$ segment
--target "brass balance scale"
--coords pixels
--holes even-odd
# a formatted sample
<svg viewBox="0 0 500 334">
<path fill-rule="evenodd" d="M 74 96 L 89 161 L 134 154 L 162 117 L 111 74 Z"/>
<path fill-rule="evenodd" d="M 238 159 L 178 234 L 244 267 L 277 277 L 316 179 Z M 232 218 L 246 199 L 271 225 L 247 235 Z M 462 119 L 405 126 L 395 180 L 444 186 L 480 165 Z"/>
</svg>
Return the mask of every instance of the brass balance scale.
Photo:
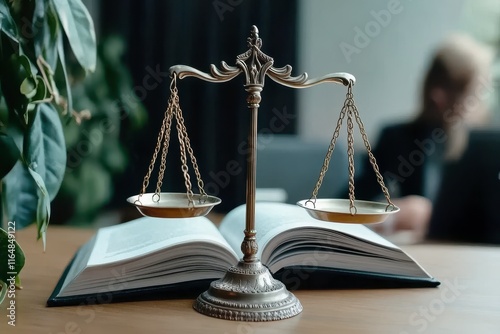
<svg viewBox="0 0 500 334">
<path fill-rule="evenodd" d="M 221 203 L 221 199 L 206 194 L 199 170 L 188 136 L 180 106 L 176 80 L 188 77 L 194 77 L 213 83 L 228 82 L 244 72 L 245 78 L 244 89 L 248 92 L 247 103 L 251 113 L 251 121 L 248 138 L 249 147 L 247 159 L 246 206 L 246 226 L 241 247 L 243 258 L 236 264 L 228 269 L 224 277 L 211 283 L 209 289 L 198 296 L 192 307 L 200 313 L 221 319 L 244 321 L 261 321 L 280 320 L 292 317 L 300 313 L 303 309 L 299 300 L 287 289 L 283 283 L 273 278 L 269 271 L 256 256 L 258 249 L 256 240 L 255 217 L 257 123 L 258 109 L 266 75 L 279 84 L 293 88 L 305 88 L 327 82 L 342 84 L 347 87 L 346 99 L 342 108 L 317 182 L 310 198 L 296 203 L 316 219 L 339 223 L 352 223 L 365 224 L 382 222 L 391 214 L 400 210 L 393 204 L 378 167 L 353 98 L 352 88 L 355 82 L 355 77 L 347 73 L 332 73 L 322 77 L 309 79 L 306 73 L 295 77 L 291 76 L 292 67 L 288 65 L 280 68 L 273 67 L 273 59 L 261 51 L 262 41 L 259 37 L 257 27 L 252 26 L 250 36 L 247 40 L 249 49 L 236 57 L 236 66 L 231 66 L 222 61 L 220 70 L 212 63 L 209 74 L 188 66 L 180 65 L 172 66 L 169 71 L 171 76 L 170 95 L 155 149 L 148 171 L 145 176 L 140 194 L 126 199 L 132 204 L 145 216 L 165 218 L 185 218 L 207 215 L 215 205 Z M 317 195 L 328 167 L 343 122 L 346 117 L 349 173 L 349 199 L 318 199 Z M 358 126 L 370 161 L 387 202 L 383 203 L 355 200 L 354 189 L 354 142 L 353 137 L 354 121 Z M 172 123 L 175 118 L 180 150 L 181 160 L 186 189 L 186 193 L 161 192 L 162 181 L 166 165 L 166 158 L 169 146 Z M 161 155 L 158 179 L 154 193 L 145 193 L 158 156 Z M 193 193 L 188 166 L 188 155 L 195 173 L 199 193 Z"/>
</svg>

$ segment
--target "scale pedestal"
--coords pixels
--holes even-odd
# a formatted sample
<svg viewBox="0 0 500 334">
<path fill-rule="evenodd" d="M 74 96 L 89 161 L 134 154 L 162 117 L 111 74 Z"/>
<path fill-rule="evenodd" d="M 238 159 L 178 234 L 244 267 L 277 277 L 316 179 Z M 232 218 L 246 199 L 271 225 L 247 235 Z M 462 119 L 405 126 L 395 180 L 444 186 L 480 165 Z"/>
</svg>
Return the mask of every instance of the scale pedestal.
<svg viewBox="0 0 500 334">
<path fill-rule="evenodd" d="M 229 268 L 224 277 L 211 283 L 208 290 L 199 295 L 194 304 L 194 309 L 203 314 L 222 319 L 242 321 L 265 321 L 280 320 L 292 317 L 302 312 L 302 306 L 297 298 L 287 290 L 283 283 L 273 278 L 268 269 L 258 260 L 247 262 L 241 260 L 238 264 Z"/>
<path fill-rule="evenodd" d="M 224 277 L 211 283 L 209 289 L 200 295 L 193 304 L 194 309 L 203 314 L 221 319 L 244 321 L 262 321 L 281 320 L 295 316 L 302 311 L 302 306 L 294 294 L 288 291 L 283 283 L 273 278 L 267 267 L 263 265 L 258 257 L 258 244 L 256 239 L 255 214 L 257 131 L 257 121 L 259 106 L 266 76 L 279 84 L 292 88 L 305 88 L 327 82 L 341 84 L 348 87 L 345 104 L 342 109 L 317 182 L 310 198 L 296 203 L 307 210 L 310 215 L 318 219 L 340 223 L 381 223 L 387 216 L 400 210 L 392 203 L 371 150 L 363 125 L 353 99 L 352 90 L 355 80 L 353 75 L 346 73 L 333 73 L 317 78 L 309 79 L 306 73 L 295 77 L 291 76 L 292 67 L 288 65 L 280 68 L 273 67 L 274 59 L 261 52 L 262 42 L 259 36 L 257 27 L 252 26 L 246 52 L 237 56 L 235 67 L 222 62 L 221 68 L 211 65 L 209 74 L 185 65 L 175 65 L 170 68 L 171 81 L 170 96 L 153 156 L 147 173 L 144 179 L 141 194 L 127 198 L 143 215 L 167 218 L 184 218 L 205 215 L 216 205 L 220 203 L 221 199 L 206 194 L 203 188 L 203 183 L 184 123 L 176 84 L 178 78 L 195 77 L 209 82 L 220 83 L 229 81 L 243 73 L 245 77 L 244 87 L 247 92 L 247 105 L 251 113 L 251 121 L 249 125 L 246 185 L 246 224 L 242 246 L 243 258 L 235 265 L 229 268 Z M 347 124 L 349 175 L 349 199 L 317 199 L 317 195 L 328 167 L 342 123 L 347 116 Z M 387 200 L 386 204 L 354 200 L 354 159 L 353 128 L 354 120 L 358 125 L 367 151 L 378 181 Z M 180 151 L 186 189 L 186 194 L 160 192 L 162 183 L 170 139 L 170 132 L 173 120 L 175 121 L 180 145 Z M 159 174 L 155 192 L 147 194 L 146 190 L 158 155 L 161 155 Z M 196 176 L 199 193 L 194 195 L 187 163 L 189 157 Z"/>
</svg>

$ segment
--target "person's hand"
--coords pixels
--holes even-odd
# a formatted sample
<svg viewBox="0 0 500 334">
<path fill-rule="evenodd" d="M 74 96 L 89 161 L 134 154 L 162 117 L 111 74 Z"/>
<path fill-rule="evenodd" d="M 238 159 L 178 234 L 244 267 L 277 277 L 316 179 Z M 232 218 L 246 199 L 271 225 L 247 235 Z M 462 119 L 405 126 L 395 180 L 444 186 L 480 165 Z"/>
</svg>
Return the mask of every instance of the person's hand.
<svg viewBox="0 0 500 334">
<path fill-rule="evenodd" d="M 424 239 L 432 213 L 432 204 L 430 200 L 424 197 L 415 195 L 412 195 L 393 200 L 393 203 L 400 208 L 399 212 L 390 216 L 384 223 L 374 226 L 375 231 L 385 235 L 389 235 L 403 232 L 407 232 L 411 233 L 413 239 L 418 240 Z"/>
<path fill-rule="evenodd" d="M 396 213 L 394 228 L 395 231 L 405 230 L 420 231 L 426 232 L 432 213 L 432 204 L 430 200 L 424 197 L 415 195 L 409 196 L 394 200 L 394 204 L 400 208 L 400 212 Z"/>
</svg>

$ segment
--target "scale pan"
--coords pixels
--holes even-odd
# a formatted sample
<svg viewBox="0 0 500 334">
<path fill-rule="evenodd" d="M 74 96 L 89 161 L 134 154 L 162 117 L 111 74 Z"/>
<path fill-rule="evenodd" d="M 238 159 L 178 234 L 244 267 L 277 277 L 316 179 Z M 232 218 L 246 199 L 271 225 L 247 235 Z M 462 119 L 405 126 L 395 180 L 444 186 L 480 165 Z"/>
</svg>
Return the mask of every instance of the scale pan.
<svg viewBox="0 0 500 334">
<path fill-rule="evenodd" d="M 187 218 L 200 216 L 204 216 L 209 213 L 214 206 L 221 203 L 221 199 L 213 196 L 205 196 L 198 194 L 193 194 L 193 205 L 190 204 L 186 193 L 160 193 L 159 201 L 154 201 L 153 198 L 154 193 L 144 193 L 141 197 L 139 202 L 139 195 L 132 196 L 127 199 L 127 201 L 135 206 L 142 215 L 151 217 L 166 218 Z"/>
<path fill-rule="evenodd" d="M 341 223 L 366 224 L 377 223 L 382 223 L 390 215 L 399 211 L 399 208 L 390 206 L 388 211 L 385 211 L 389 204 L 376 202 L 356 200 L 354 203 L 357 210 L 355 214 L 351 214 L 350 209 L 350 203 L 349 199 L 316 199 L 315 206 L 308 200 L 302 200 L 296 203 L 305 209 L 311 217 L 325 221 Z"/>
</svg>

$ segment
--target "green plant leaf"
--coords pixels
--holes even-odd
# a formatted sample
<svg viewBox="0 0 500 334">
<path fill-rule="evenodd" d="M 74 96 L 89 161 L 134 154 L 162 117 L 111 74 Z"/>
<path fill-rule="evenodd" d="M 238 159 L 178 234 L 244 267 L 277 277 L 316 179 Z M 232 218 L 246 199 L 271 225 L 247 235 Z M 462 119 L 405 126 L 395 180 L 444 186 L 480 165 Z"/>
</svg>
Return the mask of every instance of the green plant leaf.
<svg viewBox="0 0 500 334">
<path fill-rule="evenodd" d="M 23 118 L 27 108 L 28 100 L 21 92 L 21 85 L 24 79 L 31 75 L 29 71 L 31 70 L 31 66 L 26 66 L 25 62 L 27 59 L 25 55 L 19 56 L 13 52 L 9 55 L 4 53 L 4 59 L 0 64 L 2 68 L 2 74 L 0 78 L 4 98 L 10 112 L 16 116 L 22 124 L 25 124 Z"/>
<path fill-rule="evenodd" d="M 0 0 L 0 28 L 3 33 L 8 36 L 11 41 L 19 44 L 17 36 L 17 30 L 16 25 L 10 13 L 10 10 L 5 0 Z"/>
<path fill-rule="evenodd" d="M 18 276 L 22 269 L 25 263 L 25 257 L 24 253 L 19 245 L 15 239 L 15 234 L 10 234 L 11 236 L 9 238 L 9 233 L 3 229 L 0 228 L 0 257 L 3 259 L 0 262 L 0 281 L 6 282 L 12 275 L 7 273 L 13 272 L 17 274 L 13 276 Z M 9 263 L 7 259 L 12 259 L 13 261 Z M 8 246 L 10 245 L 14 245 L 13 248 Z"/>
<path fill-rule="evenodd" d="M 65 32 L 72 50 L 76 58 L 82 67 L 87 71 L 94 72 L 96 65 L 96 39 L 93 21 L 88 11 L 81 1 L 82 0 L 52 0 L 62 26 Z"/>
<path fill-rule="evenodd" d="M 47 88 L 41 76 L 36 76 L 36 91 L 35 95 L 31 98 L 32 102 L 37 102 L 45 99 L 46 97 L 47 99 Z"/>
<path fill-rule="evenodd" d="M 4 200 L 7 219 L 10 221 L 15 221 L 17 228 L 22 228 L 28 226 L 36 221 L 38 198 L 38 192 L 36 184 L 26 167 L 20 159 L 10 172 L 3 178 L 3 187 L 2 196 L 4 196 Z"/>
<path fill-rule="evenodd" d="M 63 178 L 66 165 L 66 149 L 63 131 L 61 121 L 59 115 L 52 104 L 41 103 L 29 133 L 28 143 L 28 149 L 25 157 L 27 165 L 34 171 L 40 175 L 46 187 L 50 200 L 54 198 L 60 187 Z"/>
<path fill-rule="evenodd" d="M 35 6 L 33 14 L 33 18 L 32 29 L 34 33 L 33 43 L 36 57 L 42 56 L 49 65 L 51 69 L 55 69 L 58 57 L 57 54 L 57 41 L 58 35 L 62 33 L 59 26 L 56 13 L 54 8 L 50 2 L 43 0 L 45 1 L 35 1 Z"/>
<path fill-rule="evenodd" d="M 58 192 L 63 178 L 66 164 L 66 151 L 61 122 L 58 113 L 51 104 L 43 103 L 38 106 L 33 123 L 24 141 L 23 156 L 23 163 L 18 162 L 11 171 L 4 179 L 7 213 L 8 219 L 17 223 L 21 227 L 37 222 L 39 229 L 39 237 L 43 237 L 50 214 L 50 202 Z"/>
<path fill-rule="evenodd" d="M 18 55 L 14 53 L 10 53 L 10 55 L 2 65 L 2 69 L 0 78 L 6 104 L 10 112 L 15 115 L 24 127 L 28 127 L 34 113 L 29 113 L 35 107 L 31 104 L 36 100 L 39 95 L 45 95 L 46 88 L 41 79 L 38 79 L 42 77 L 35 75 L 39 72 L 27 56 L 22 54 Z M 44 85 L 39 87 L 39 85 Z"/>
<path fill-rule="evenodd" d="M 65 57 L 63 39 L 63 35 L 59 34 L 57 41 L 58 60 L 55 74 L 59 82 L 64 82 L 64 86 L 62 90 L 62 94 L 66 97 L 67 106 L 66 104 L 66 110 L 64 110 L 68 116 L 72 115 L 73 106 L 71 89 L 65 62 Z"/>
<path fill-rule="evenodd" d="M 50 200 L 43 180 L 39 174 L 19 161 L 5 178 L 3 192 L 7 214 L 8 221 L 15 221 L 17 228 L 23 228 L 33 223 L 37 223 L 38 239 L 43 237 L 45 249 L 45 234 L 48 224 L 50 216 Z"/>
<path fill-rule="evenodd" d="M 50 218 L 50 202 L 49 195 L 45 186 L 44 181 L 41 176 L 32 169 L 28 167 L 28 172 L 30 173 L 38 187 L 38 196 L 37 207 L 36 220 L 38 232 L 38 239 L 42 238 L 43 242 L 44 252 L 46 245 L 46 233 L 48 225 Z"/>
<path fill-rule="evenodd" d="M 0 132 L 0 152 L 2 152 L 2 158 L 0 161 L 0 180 L 12 169 L 20 157 L 20 152 L 14 141 L 11 137 L 6 134 Z M 0 222 L 2 217 L 0 214 Z"/>
<path fill-rule="evenodd" d="M 29 77 L 34 77 L 34 75 L 38 72 L 35 66 L 26 55 L 22 54 L 20 54 L 17 60 L 20 65 L 24 68 L 26 76 Z"/>
<path fill-rule="evenodd" d="M 47 88 L 41 76 L 37 76 L 33 79 L 27 77 L 24 82 L 29 81 L 26 85 L 28 87 L 23 87 L 23 83 L 21 86 L 21 91 L 29 100 L 24 117 L 24 122 L 30 126 L 30 121 L 35 119 L 36 108 L 36 104 L 46 102 L 47 94 Z"/>
<path fill-rule="evenodd" d="M 26 77 L 22 82 L 20 88 L 20 92 L 24 95 L 29 99 L 30 99 L 36 95 L 37 89 L 35 80 L 31 77 Z"/>
</svg>

